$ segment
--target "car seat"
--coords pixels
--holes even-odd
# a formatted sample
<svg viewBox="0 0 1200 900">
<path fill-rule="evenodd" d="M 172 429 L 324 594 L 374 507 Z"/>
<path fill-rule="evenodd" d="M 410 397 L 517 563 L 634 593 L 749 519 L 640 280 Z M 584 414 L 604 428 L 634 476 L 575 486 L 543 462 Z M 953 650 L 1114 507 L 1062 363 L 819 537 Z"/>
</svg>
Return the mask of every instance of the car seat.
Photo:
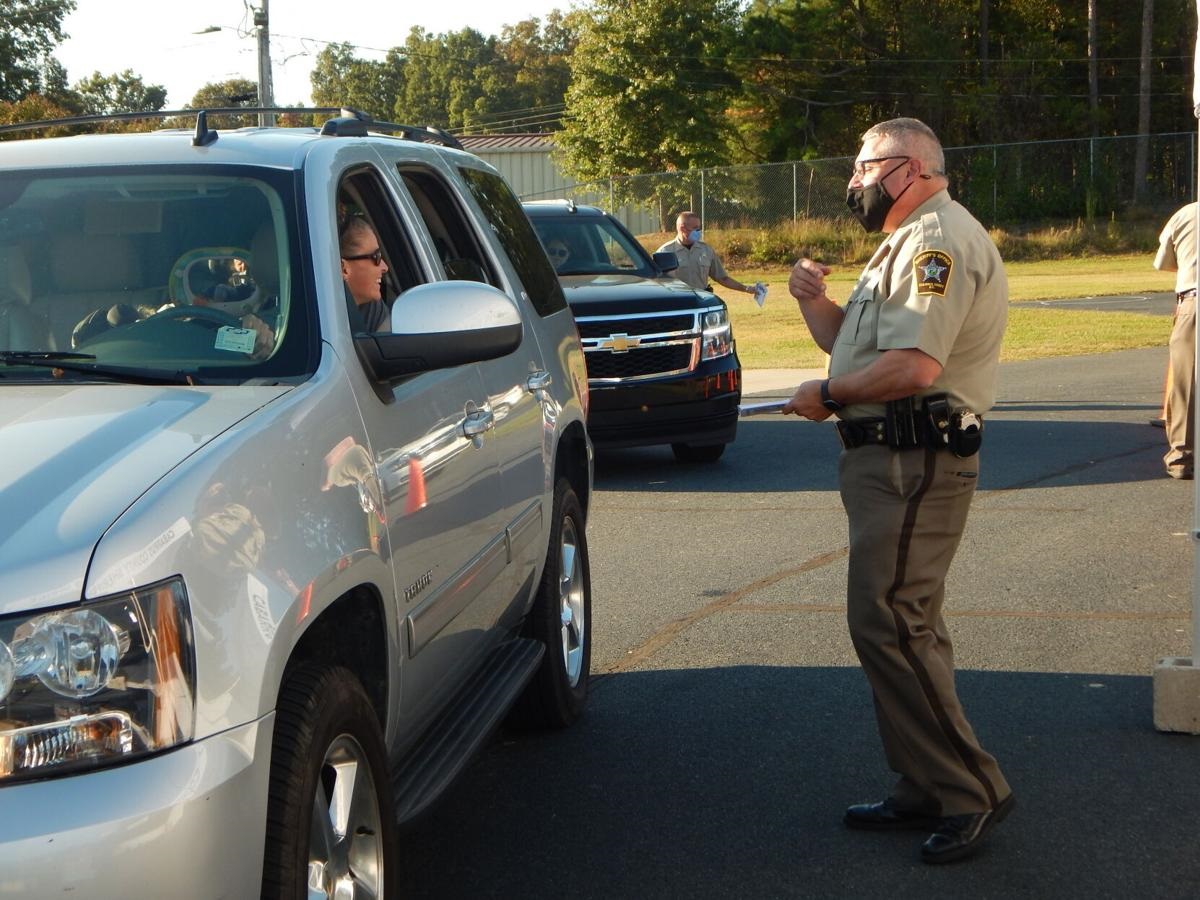
<svg viewBox="0 0 1200 900">
<path fill-rule="evenodd" d="M 162 302 L 162 288 L 145 288 L 140 264 L 132 241 L 126 235 L 70 233 L 55 235 L 49 242 L 47 266 L 51 289 L 43 294 L 34 296 L 31 304 L 33 311 L 44 317 L 49 324 L 51 349 L 70 350 L 71 336 L 76 325 L 91 312 L 123 304 L 135 307 L 156 306 Z"/>
<path fill-rule="evenodd" d="M 23 249 L 18 246 L 12 245 L 0 247 L 0 350 L 50 350 L 50 339 L 49 326 L 45 319 L 30 308 L 32 297 L 32 282 Z"/>
</svg>

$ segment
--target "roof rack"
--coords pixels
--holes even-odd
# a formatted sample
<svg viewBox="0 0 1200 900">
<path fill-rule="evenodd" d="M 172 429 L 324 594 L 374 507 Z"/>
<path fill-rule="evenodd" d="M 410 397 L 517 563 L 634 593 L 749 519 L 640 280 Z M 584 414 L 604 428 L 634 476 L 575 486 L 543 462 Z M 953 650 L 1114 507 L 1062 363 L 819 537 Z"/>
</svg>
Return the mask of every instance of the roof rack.
<svg viewBox="0 0 1200 900">
<path fill-rule="evenodd" d="M 36 131 L 50 128 L 144 119 L 164 119 L 176 117 L 196 118 L 194 143 L 202 146 L 213 142 L 217 133 L 208 128 L 207 115 L 249 115 L 265 113 L 303 115 L 332 114 L 336 117 L 329 120 L 321 127 L 320 134 L 338 136 L 364 136 L 370 131 L 396 134 L 403 139 L 436 144 L 463 150 L 461 143 L 446 131 L 432 126 L 417 126 L 378 121 L 362 111 L 346 107 L 240 107 L 212 107 L 201 109 L 157 110 L 76 116 L 0 125 L 0 134 L 23 131 Z"/>
<path fill-rule="evenodd" d="M 362 111 L 350 108 L 341 108 L 339 117 L 328 120 L 322 127 L 320 133 L 324 135 L 347 136 L 364 136 L 370 131 L 397 133 L 404 139 L 437 144 L 462 150 L 463 146 L 457 139 L 444 130 L 431 126 L 418 126 L 378 121 Z"/>
</svg>

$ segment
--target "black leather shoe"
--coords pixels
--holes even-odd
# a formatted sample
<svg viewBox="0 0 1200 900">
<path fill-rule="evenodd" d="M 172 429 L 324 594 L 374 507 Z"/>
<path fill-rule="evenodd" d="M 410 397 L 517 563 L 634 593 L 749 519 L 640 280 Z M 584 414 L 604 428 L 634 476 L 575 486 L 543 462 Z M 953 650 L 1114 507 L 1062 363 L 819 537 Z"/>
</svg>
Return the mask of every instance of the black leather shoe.
<svg viewBox="0 0 1200 900">
<path fill-rule="evenodd" d="M 936 828 L 942 820 L 937 817 L 896 807 L 890 797 L 881 802 L 853 805 L 847 808 L 844 817 L 844 824 L 850 828 L 866 830 L 928 830 Z"/>
<path fill-rule="evenodd" d="M 950 862 L 968 857 L 978 850 L 990 830 L 1007 816 L 1015 804 L 1014 798 L 1012 793 L 994 809 L 982 813 L 958 815 L 943 817 L 933 833 L 921 846 L 921 858 L 925 863 L 937 864 Z"/>
</svg>

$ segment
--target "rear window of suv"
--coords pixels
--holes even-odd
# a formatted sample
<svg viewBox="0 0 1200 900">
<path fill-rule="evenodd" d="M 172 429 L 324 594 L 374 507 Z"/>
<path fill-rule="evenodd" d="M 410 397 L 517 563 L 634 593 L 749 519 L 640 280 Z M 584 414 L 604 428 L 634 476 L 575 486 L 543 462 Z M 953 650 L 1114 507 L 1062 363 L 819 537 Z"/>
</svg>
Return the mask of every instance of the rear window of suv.
<svg viewBox="0 0 1200 900">
<path fill-rule="evenodd" d="M 513 264 L 534 307 L 541 316 L 546 316 L 566 308 L 566 299 L 553 268 L 547 264 L 547 258 L 520 203 L 502 178 L 491 173 L 468 167 L 460 167 L 461 174 Z"/>
</svg>

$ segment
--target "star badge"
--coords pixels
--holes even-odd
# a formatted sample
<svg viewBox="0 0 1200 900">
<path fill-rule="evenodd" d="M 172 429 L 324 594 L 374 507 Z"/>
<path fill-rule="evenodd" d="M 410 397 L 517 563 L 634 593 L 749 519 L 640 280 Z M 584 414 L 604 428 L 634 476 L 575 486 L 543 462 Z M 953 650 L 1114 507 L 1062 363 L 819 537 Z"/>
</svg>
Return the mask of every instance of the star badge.
<svg viewBox="0 0 1200 900">
<path fill-rule="evenodd" d="M 913 271 L 917 294 L 933 294 L 939 296 L 945 296 L 950 280 L 953 268 L 953 260 L 946 252 L 934 250 L 918 253 L 913 262 Z"/>
</svg>

